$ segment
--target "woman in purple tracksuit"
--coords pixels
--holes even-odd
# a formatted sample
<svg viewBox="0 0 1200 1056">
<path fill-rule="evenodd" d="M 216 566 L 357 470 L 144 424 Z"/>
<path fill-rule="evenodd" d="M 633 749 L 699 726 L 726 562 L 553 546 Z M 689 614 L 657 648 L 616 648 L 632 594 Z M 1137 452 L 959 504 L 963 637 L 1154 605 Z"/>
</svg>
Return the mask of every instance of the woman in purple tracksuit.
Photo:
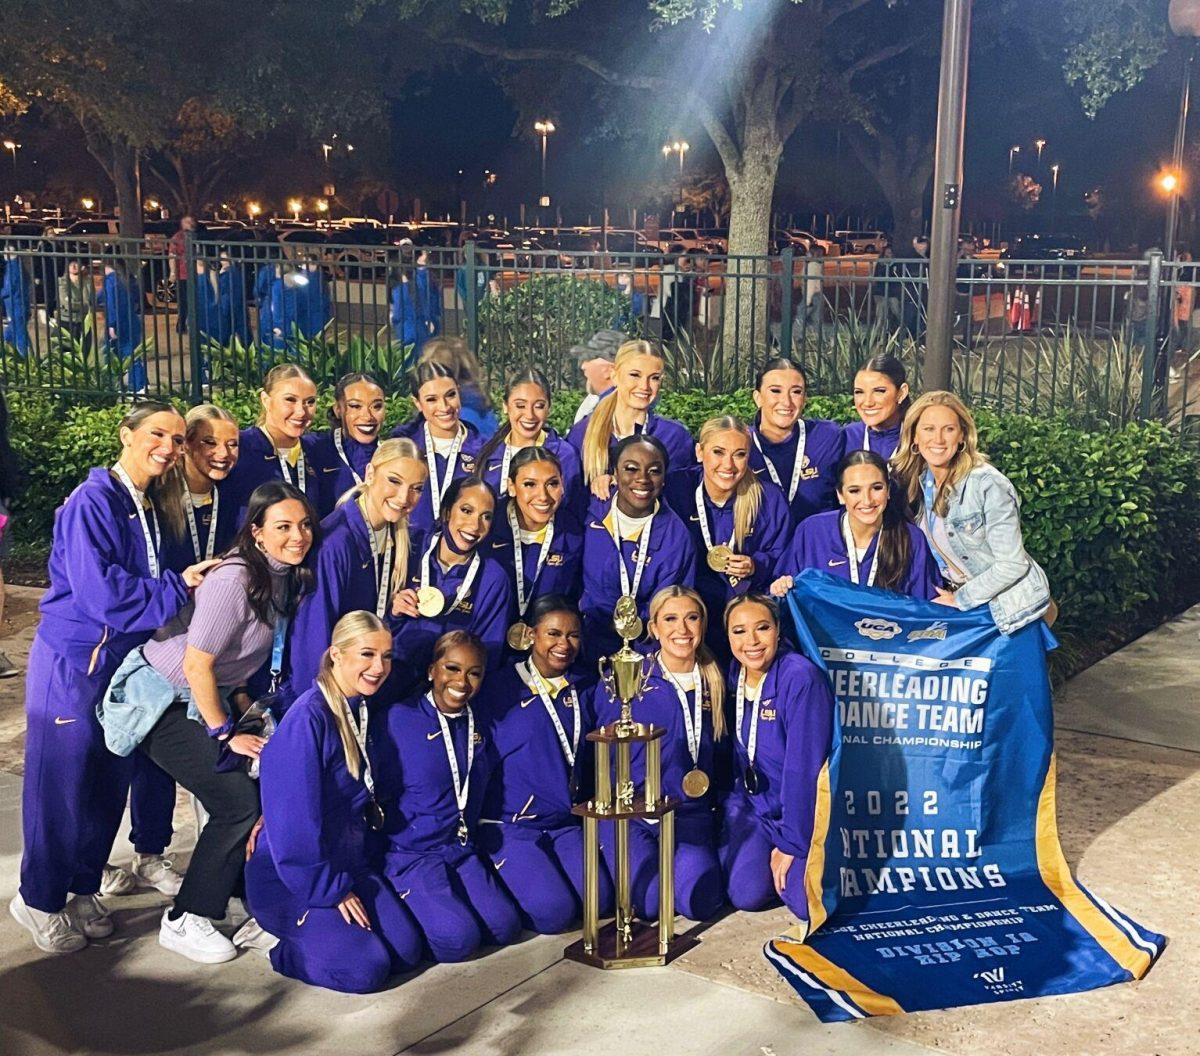
<svg viewBox="0 0 1200 1056">
<path fill-rule="evenodd" d="M 667 501 L 688 528 L 697 558 L 696 586 L 709 612 L 721 613 L 730 599 L 753 590 L 765 590 L 771 581 L 777 561 L 790 540 L 791 520 L 782 491 L 766 485 L 750 470 L 751 432 L 740 420 L 732 417 L 717 417 L 706 422 L 701 429 L 696 449 L 701 465 L 670 476 L 665 491 Z M 722 627 L 710 624 L 705 643 L 720 661 L 727 661 L 728 649 Z"/>
<path fill-rule="evenodd" d="M 778 578 L 771 584 L 771 593 L 782 597 L 792 586 L 793 577 L 806 568 L 815 568 L 859 585 L 876 587 L 932 601 L 937 595 L 942 579 L 923 532 L 907 518 L 900 492 L 893 494 L 886 463 L 872 451 L 853 450 L 840 462 L 837 473 L 837 493 L 843 509 L 814 515 L 799 525 L 791 545 L 777 566 Z"/>
<path fill-rule="evenodd" d="M 181 573 L 162 568 L 159 552 L 165 526 L 176 514 L 147 502 L 183 451 L 185 422 L 170 405 L 148 402 L 133 407 L 120 424 L 121 456 L 112 469 L 93 469 L 57 512 L 49 568 L 50 585 L 40 603 L 41 620 L 30 653 L 26 684 L 26 736 L 22 804 L 23 847 L 19 891 L 9 910 L 44 952 L 72 952 L 112 932 L 112 922 L 95 897 L 124 809 L 130 771 L 128 762 L 108 750 L 95 708 L 125 654 L 179 614 L 210 563 L 192 564 Z"/>
<path fill-rule="evenodd" d="M 392 612 L 393 594 L 406 583 L 411 554 L 421 540 L 411 541 L 407 521 L 426 483 L 427 469 L 414 443 L 407 438 L 386 440 L 379 444 L 364 471 L 364 479 L 321 523 L 322 539 L 315 558 L 315 586 L 297 611 L 290 637 L 288 684 L 290 695 L 298 696 L 312 686 L 325 648 L 340 617 L 349 611 L 366 610 L 385 620 Z"/>
<path fill-rule="evenodd" d="M 802 920 L 808 919 L 804 873 L 812 832 L 818 779 L 831 739 L 834 701 L 825 675 L 800 653 L 782 651 L 777 605 L 765 596 L 751 594 L 738 599 L 726 611 L 725 624 L 735 662 L 729 672 L 728 692 L 734 699 L 734 787 L 722 804 L 719 852 L 730 903 L 739 910 L 759 910 L 780 898 Z"/>
<path fill-rule="evenodd" d="M 392 437 L 408 437 L 415 442 L 430 471 L 428 484 L 410 519 L 411 528 L 422 533 L 430 532 L 437 521 L 444 497 L 455 480 L 478 473 L 478 457 L 485 440 L 473 426 L 463 421 L 460 387 L 451 369 L 437 362 L 423 362 L 412 371 L 413 400 L 418 413 L 416 418 L 397 427 L 392 433 Z"/>
<path fill-rule="evenodd" d="M 391 634 L 379 618 L 367 611 L 350 611 L 333 627 L 331 643 L 321 656 L 316 682 L 296 700 L 261 754 L 260 786 L 264 823 L 246 868 L 247 904 L 261 927 L 278 941 L 270 951 L 271 964 L 283 975 L 342 992 L 367 993 L 381 989 L 389 976 L 409 969 L 421 959 L 422 939 L 413 917 L 369 859 L 372 831 L 381 828 L 384 817 L 375 789 L 371 759 L 379 737 L 375 730 L 384 717 L 368 703 L 388 679 L 391 661 Z"/>
<path fill-rule="evenodd" d="M 334 388 L 334 402 L 329 411 L 329 431 L 315 434 L 312 441 L 311 460 L 318 482 L 317 509 L 322 520 L 331 513 L 342 495 L 363 481 L 366 469 L 377 447 L 386 412 L 385 392 L 372 375 L 355 371 L 341 377 Z"/>
<path fill-rule="evenodd" d="M 481 474 L 500 496 L 505 494 L 512 461 L 519 452 L 530 447 L 540 448 L 553 455 L 558 460 L 564 495 L 563 508 L 577 521 L 581 521 L 587 504 L 579 452 L 547 423 L 551 409 L 551 389 L 545 375 L 535 368 L 529 368 L 510 377 L 505 395 L 506 421 L 481 450 L 479 460 Z"/>
<path fill-rule="evenodd" d="M 490 860 L 477 847 L 477 824 L 484 791 L 494 764 L 494 747 L 477 722 L 471 704 L 484 680 L 486 653 L 480 640 L 469 632 L 456 629 L 438 639 L 428 671 L 429 688 L 388 708 L 373 760 L 381 803 L 386 804 L 384 873 L 418 922 L 435 962 L 463 961 L 483 945 L 505 945 L 515 940 L 522 929 L 517 909 L 497 878 Z"/>
<path fill-rule="evenodd" d="M 394 614 L 389 622 L 394 634 L 395 655 L 405 666 L 393 676 L 398 692 L 407 693 L 422 680 L 437 640 L 450 629 L 468 630 L 484 643 L 489 670 L 499 667 L 512 608 L 512 582 L 501 564 L 490 557 L 487 543 L 492 527 L 496 499 L 489 486 L 475 476 L 454 480 L 443 500 L 440 524 L 434 533 L 414 547 L 409 560 L 407 586 L 396 595 Z"/>
<path fill-rule="evenodd" d="M 868 360 L 855 375 L 853 393 L 855 408 L 861 420 L 849 423 L 843 427 L 845 451 L 870 450 L 889 462 L 899 446 L 901 426 L 910 403 L 906 369 L 898 358 L 888 353 L 880 353 Z"/>
<path fill-rule="evenodd" d="M 491 857 L 500 879 L 517 904 L 526 927 L 543 934 L 563 932 L 582 914 L 584 849 L 580 820 L 571 813 L 572 805 L 588 798 L 592 774 L 592 753 L 585 735 L 596 727 L 592 706 L 592 680 L 572 669 L 579 653 L 581 621 L 577 605 L 562 595 L 548 594 L 536 599 L 527 618 L 533 641 L 528 654 L 485 679 L 475 710 L 495 757 L 495 767 L 485 793 L 477 845 Z M 601 869 L 601 913 L 610 913 L 614 890 L 606 870 Z"/>
<path fill-rule="evenodd" d="M 715 914 L 725 899 L 716 846 L 715 801 L 718 763 L 716 741 L 724 736 L 724 679 L 717 663 L 704 645 L 706 612 L 699 594 L 690 588 L 671 586 L 658 591 L 651 602 L 648 629 L 660 648 L 643 662 L 644 686 L 633 706 L 633 720 L 665 728 L 666 733 L 661 742 L 661 793 L 682 801 L 675 813 L 675 903 L 677 911 L 691 920 L 704 920 Z M 658 827 L 636 819 L 628 823 L 633 910 L 640 919 L 655 919 L 658 911 Z M 602 725 L 618 720 L 622 705 L 602 682 L 595 691 L 596 719 Z M 645 743 L 635 742 L 632 752 L 632 780 L 638 788 L 645 780 Z M 610 822 L 602 825 L 602 851 L 611 870 L 615 870 L 615 840 Z"/>
<path fill-rule="evenodd" d="M 812 514 L 831 508 L 836 504 L 834 471 L 843 454 L 844 442 L 842 427 L 831 420 L 802 418 L 807 400 L 807 380 L 801 366 L 785 357 L 769 360 L 758 374 L 754 394 L 758 412 L 752 427 L 751 467 L 764 487 L 779 491 L 787 502 L 793 526 Z"/>
<path fill-rule="evenodd" d="M 659 501 L 669 466 L 667 451 L 656 437 L 641 434 L 624 438 L 618 445 L 614 462 L 615 495 L 607 501 L 594 501 L 585 522 L 583 548 L 583 591 L 580 608 L 583 614 L 585 651 L 589 662 L 618 648 L 620 641 L 613 627 L 614 607 L 622 596 L 634 597 L 639 619 L 647 619 L 650 598 L 662 588 L 673 585 L 693 586 L 695 579 L 696 555 L 686 526 L 666 504 Z"/>
</svg>

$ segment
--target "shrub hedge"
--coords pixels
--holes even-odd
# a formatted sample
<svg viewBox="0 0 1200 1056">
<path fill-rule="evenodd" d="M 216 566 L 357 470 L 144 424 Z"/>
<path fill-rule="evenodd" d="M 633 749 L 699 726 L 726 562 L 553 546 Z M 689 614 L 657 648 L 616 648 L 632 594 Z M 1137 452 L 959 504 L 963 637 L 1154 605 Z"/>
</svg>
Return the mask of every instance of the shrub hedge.
<svg viewBox="0 0 1200 1056">
<path fill-rule="evenodd" d="M 980 410 L 977 417 L 982 444 L 997 467 L 1012 480 L 1023 500 L 1022 521 L 1029 550 L 1045 567 L 1062 612 L 1062 628 L 1079 634 L 1114 626 L 1146 600 L 1168 603 L 1179 584 L 1194 581 L 1200 562 L 1200 462 L 1173 434 L 1157 424 L 1136 423 L 1100 432 L 1088 432 L 1061 419 L 1046 419 Z M 48 543 L 53 511 L 90 467 L 115 460 L 121 407 L 68 407 L 44 396 L 10 393 L 10 437 L 25 466 L 25 490 L 13 508 L 15 541 L 44 549 Z M 694 434 L 708 417 L 730 413 L 749 418 L 754 410 L 750 390 L 714 395 L 686 391 L 663 394 L 659 413 L 680 419 Z M 854 415 L 849 397 L 812 398 L 808 414 L 846 421 Z M 564 392 L 556 396 L 552 422 L 561 432 L 569 427 L 582 393 Z M 222 401 L 246 425 L 253 421 L 258 408 L 255 396 Z M 411 401 L 393 396 L 388 409 L 388 427 L 412 415 Z M 317 411 L 322 422 L 329 400 L 325 395 Z"/>
</svg>

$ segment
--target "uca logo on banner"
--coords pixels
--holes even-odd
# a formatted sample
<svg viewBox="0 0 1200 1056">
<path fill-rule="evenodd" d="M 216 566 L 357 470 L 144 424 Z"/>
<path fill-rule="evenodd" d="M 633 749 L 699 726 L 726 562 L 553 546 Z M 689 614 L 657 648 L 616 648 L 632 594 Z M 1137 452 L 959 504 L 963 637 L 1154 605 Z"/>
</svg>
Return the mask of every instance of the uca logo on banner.
<svg viewBox="0 0 1200 1056">
<path fill-rule="evenodd" d="M 864 618 L 857 621 L 854 625 L 860 635 L 874 641 L 887 640 L 894 638 L 901 633 L 902 629 L 899 625 L 890 620 L 877 618 Z"/>
</svg>

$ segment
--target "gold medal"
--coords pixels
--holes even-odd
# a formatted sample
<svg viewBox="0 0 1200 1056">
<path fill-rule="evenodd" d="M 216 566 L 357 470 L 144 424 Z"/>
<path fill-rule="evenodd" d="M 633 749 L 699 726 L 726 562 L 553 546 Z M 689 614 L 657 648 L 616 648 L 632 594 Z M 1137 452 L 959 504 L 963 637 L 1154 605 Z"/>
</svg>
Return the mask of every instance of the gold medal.
<svg viewBox="0 0 1200 1056">
<path fill-rule="evenodd" d="M 707 555 L 707 565 L 714 571 L 720 573 L 725 571 L 731 558 L 734 556 L 734 552 L 728 545 L 719 544 L 709 549 Z"/>
<path fill-rule="evenodd" d="M 684 775 L 682 782 L 682 788 L 686 796 L 693 799 L 702 797 L 708 792 L 710 785 L 709 776 L 697 768 L 691 770 Z"/>
<path fill-rule="evenodd" d="M 619 597 L 614 610 L 614 623 L 638 618 L 638 614 L 636 598 L 631 595 L 623 595 Z"/>
<path fill-rule="evenodd" d="M 417 592 L 417 605 L 419 614 L 423 617 L 430 618 L 440 615 L 445 607 L 445 598 L 440 589 L 430 586 L 419 588 Z"/>
<path fill-rule="evenodd" d="M 522 621 L 518 621 L 509 627 L 506 636 L 506 641 L 510 649 L 519 652 L 524 652 L 531 647 L 533 639 L 532 629 Z"/>
</svg>

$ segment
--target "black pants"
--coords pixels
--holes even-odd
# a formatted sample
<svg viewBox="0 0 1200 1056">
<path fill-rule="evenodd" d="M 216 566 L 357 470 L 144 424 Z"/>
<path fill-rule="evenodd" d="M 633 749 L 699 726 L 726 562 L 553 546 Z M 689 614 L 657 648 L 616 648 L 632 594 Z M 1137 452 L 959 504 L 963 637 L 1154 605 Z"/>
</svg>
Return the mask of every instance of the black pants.
<svg viewBox="0 0 1200 1056">
<path fill-rule="evenodd" d="M 176 332 L 181 334 L 187 331 L 188 315 L 188 283 L 186 277 L 182 276 L 176 281 L 176 307 L 177 313 Z"/>
<path fill-rule="evenodd" d="M 220 747 L 199 723 L 188 718 L 186 704 L 174 702 L 141 743 L 140 749 L 200 801 L 210 816 L 198 840 L 180 892 L 175 899 L 175 909 L 215 919 L 223 919 L 229 898 L 241 886 L 247 836 L 261 813 L 257 784 L 243 771 L 217 773 L 215 767 Z"/>
</svg>

